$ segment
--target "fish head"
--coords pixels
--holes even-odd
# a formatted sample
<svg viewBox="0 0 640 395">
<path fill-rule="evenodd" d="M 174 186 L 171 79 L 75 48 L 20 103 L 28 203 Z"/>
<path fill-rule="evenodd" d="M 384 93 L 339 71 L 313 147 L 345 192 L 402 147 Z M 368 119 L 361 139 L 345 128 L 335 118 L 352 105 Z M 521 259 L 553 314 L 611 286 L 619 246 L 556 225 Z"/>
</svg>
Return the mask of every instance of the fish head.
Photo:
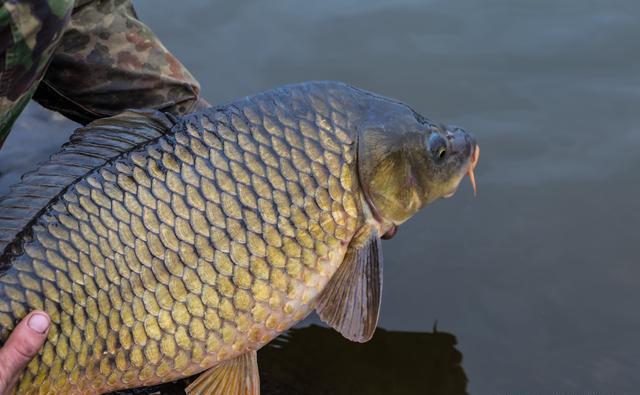
<svg viewBox="0 0 640 395">
<path fill-rule="evenodd" d="M 479 158 L 479 147 L 471 133 L 459 127 L 433 123 L 402 103 L 389 99 L 372 96 L 367 99 L 366 113 L 360 118 L 357 127 L 358 157 L 357 161 L 359 181 L 367 204 L 376 222 L 380 224 L 382 234 L 389 238 L 395 234 L 397 227 L 425 206 L 438 199 L 453 196 L 464 176 L 469 174 L 475 193 L 475 180 L 473 173 Z"/>
</svg>

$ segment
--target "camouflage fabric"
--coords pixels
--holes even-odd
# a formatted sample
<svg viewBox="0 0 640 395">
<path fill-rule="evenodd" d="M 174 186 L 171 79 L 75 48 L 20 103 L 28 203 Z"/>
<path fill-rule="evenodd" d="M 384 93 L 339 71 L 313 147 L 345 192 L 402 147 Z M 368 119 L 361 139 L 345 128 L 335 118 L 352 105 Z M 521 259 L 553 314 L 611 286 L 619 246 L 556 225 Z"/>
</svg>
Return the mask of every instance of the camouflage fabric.
<svg viewBox="0 0 640 395">
<path fill-rule="evenodd" d="M 54 51 L 62 36 L 62 32 L 68 22 L 73 6 L 73 0 L 58 0 L 40 1 L 36 0 L 22 1 L 9 1 L 1 1 L 0 10 L 0 143 L 5 139 L 14 121 L 24 108 L 33 95 L 38 84 L 42 78 Z"/>
<path fill-rule="evenodd" d="M 0 144 L 4 141 L 17 117 L 32 97 L 41 104 L 83 124 L 96 119 L 116 114 L 127 108 L 154 108 L 180 115 L 196 108 L 200 89 L 197 82 L 186 69 L 162 44 L 146 25 L 138 20 L 130 0 L 0 0 Z"/>
</svg>

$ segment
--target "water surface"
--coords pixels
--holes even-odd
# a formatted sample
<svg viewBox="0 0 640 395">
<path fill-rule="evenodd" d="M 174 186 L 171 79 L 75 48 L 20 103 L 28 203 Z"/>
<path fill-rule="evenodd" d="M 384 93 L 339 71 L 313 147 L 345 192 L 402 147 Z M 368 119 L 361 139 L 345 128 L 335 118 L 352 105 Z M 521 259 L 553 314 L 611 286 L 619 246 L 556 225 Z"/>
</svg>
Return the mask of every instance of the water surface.
<svg viewBox="0 0 640 395">
<path fill-rule="evenodd" d="M 458 124 L 474 131 L 483 151 L 477 173 L 480 195 L 475 199 L 466 183 L 454 198 L 436 203 L 404 225 L 393 240 L 384 242 L 385 284 L 380 325 L 388 330 L 430 333 L 436 319 L 440 330 L 456 336 L 469 394 L 637 394 L 640 388 L 640 286 L 640 199 L 640 110 L 640 3 L 634 0 L 549 0 L 349 1 L 327 0 L 320 2 L 273 0 L 269 1 L 151 0 L 136 2 L 139 14 L 202 82 L 205 97 L 216 104 L 282 84 L 313 79 L 338 79 L 403 101 L 434 120 Z M 65 139 L 65 132 L 48 137 L 57 124 L 46 121 L 37 109 L 31 108 L 0 153 L 1 188 L 23 171 Z M 401 380 L 392 369 L 388 371 L 387 380 Z M 432 360 L 426 350 L 424 364 Z M 397 346 L 412 349 L 405 341 Z"/>
</svg>

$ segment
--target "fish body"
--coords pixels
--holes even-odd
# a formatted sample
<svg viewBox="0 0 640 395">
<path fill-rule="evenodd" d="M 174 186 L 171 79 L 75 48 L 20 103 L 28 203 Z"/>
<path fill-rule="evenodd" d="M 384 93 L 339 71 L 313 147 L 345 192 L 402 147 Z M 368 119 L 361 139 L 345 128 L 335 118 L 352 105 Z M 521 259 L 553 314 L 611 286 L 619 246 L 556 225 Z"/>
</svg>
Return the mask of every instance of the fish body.
<svg viewBox="0 0 640 395">
<path fill-rule="evenodd" d="M 18 321 L 34 308 L 46 311 L 53 321 L 45 345 L 20 378 L 18 394 L 94 394 L 161 383 L 188 376 L 230 361 L 255 366 L 255 351 L 316 309 L 346 336 L 360 341 L 370 337 L 377 321 L 379 292 L 345 296 L 325 289 L 343 289 L 336 278 L 379 286 L 381 271 L 369 264 L 379 258 L 379 236 L 406 219 L 377 212 L 373 204 L 386 196 L 368 194 L 358 156 L 371 156 L 360 147 L 358 125 L 370 116 L 371 103 L 387 100 L 340 83 L 320 82 L 288 86 L 180 118 L 169 118 L 161 113 L 129 112 L 97 122 L 75 132 L 68 144 L 35 172 L 27 175 L 0 204 L 0 247 L 0 337 L 5 340 Z M 362 314 L 345 314 L 334 300 L 337 294 L 362 301 Z M 196 390 L 220 386 L 216 393 L 234 393 L 214 374 Z M 412 190 L 411 210 L 418 211 L 420 198 Z M 461 165 L 454 177 L 461 177 L 465 171 Z M 360 264 L 344 265 L 345 260 Z"/>
</svg>

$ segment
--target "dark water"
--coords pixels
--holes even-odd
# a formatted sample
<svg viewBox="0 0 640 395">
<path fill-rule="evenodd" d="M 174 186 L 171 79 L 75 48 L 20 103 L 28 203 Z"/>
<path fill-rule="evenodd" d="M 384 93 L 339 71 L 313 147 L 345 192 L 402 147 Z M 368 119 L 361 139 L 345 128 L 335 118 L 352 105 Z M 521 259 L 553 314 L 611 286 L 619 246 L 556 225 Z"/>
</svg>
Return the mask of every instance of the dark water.
<svg viewBox="0 0 640 395">
<path fill-rule="evenodd" d="M 463 185 L 455 197 L 432 205 L 401 228 L 395 239 L 384 243 L 385 277 L 381 326 L 392 331 L 422 332 L 412 340 L 397 340 L 397 349 L 375 343 L 370 357 L 381 362 L 370 381 L 409 382 L 403 375 L 414 370 L 393 369 L 388 360 L 404 362 L 420 349 L 425 358 L 411 360 L 413 365 L 439 366 L 438 343 L 431 330 L 436 319 L 440 331 L 456 336 L 467 381 L 452 381 L 457 387 L 437 387 L 426 379 L 424 391 L 407 387 L 401 393 L 457 394 L 460 387 L 472 394 L 503 395 L 566 394 L 636 395 L 640 390 L 640 184 L 637 172 L 640 166 L 640 2 L 635 0 L 603 1 L 581 0 L 347 1 L 273 1 L 150 0 L 137 2 L 139 14 L 202 82 L 205 97 L 216 104 L 281 84 L 312 79 L 337 79 L 404 101 L 434 120 L 461 125 L 474 131 L 483 150 L 478 169 L 479 195 L 475 200 L 468 185 Z M 33 157 L 54 149 L 66 136 L 47 133 L 61 123 L 37 118 L 43 115 L 33 107 L 0 153 L 0 172 L 10 174 L 0 179 L 3 187 L 33 163 Z M 282 374 L 266 382 L 292 386 L 299 393 L 324 393 L 294 386 L 318 380 L 317 365 L 338 361 L 336 347 L 326 347 L 332 355 L 321 357 L 323 346 L 304 353 L 323 338 L 312 330 L 300 331 L 282 351 L 284 361 Z M 333 393 L 346 393 L 351 384 L 347 377 L 323 370 L 336 381 Z"/>
<path fill-rule="evenodd" d="M 356 344 L 348 341 L 332 329 L 312 325 L 304 328 L 295 328 L 272 342 L 258 352 L 258 362 L 260 367 L 261 393 L 267 395 L 352 395 L 356 394 L 377 395 L 403 395 L 410 394 L 433 395 L 466 395 L 467 378 L 460 364 L 462 354 L 455 348 L 456 342 L 454 335 L 436 331 L 427 333 L 419 332 L 396 332 L 379 329 L 373 339 L 365 344 Z M 131 391 L 113 393 L 112 395 L 182 394 L 185 383 L 192 381 L 188 379 L 178 382 Z"/>
</svg>

